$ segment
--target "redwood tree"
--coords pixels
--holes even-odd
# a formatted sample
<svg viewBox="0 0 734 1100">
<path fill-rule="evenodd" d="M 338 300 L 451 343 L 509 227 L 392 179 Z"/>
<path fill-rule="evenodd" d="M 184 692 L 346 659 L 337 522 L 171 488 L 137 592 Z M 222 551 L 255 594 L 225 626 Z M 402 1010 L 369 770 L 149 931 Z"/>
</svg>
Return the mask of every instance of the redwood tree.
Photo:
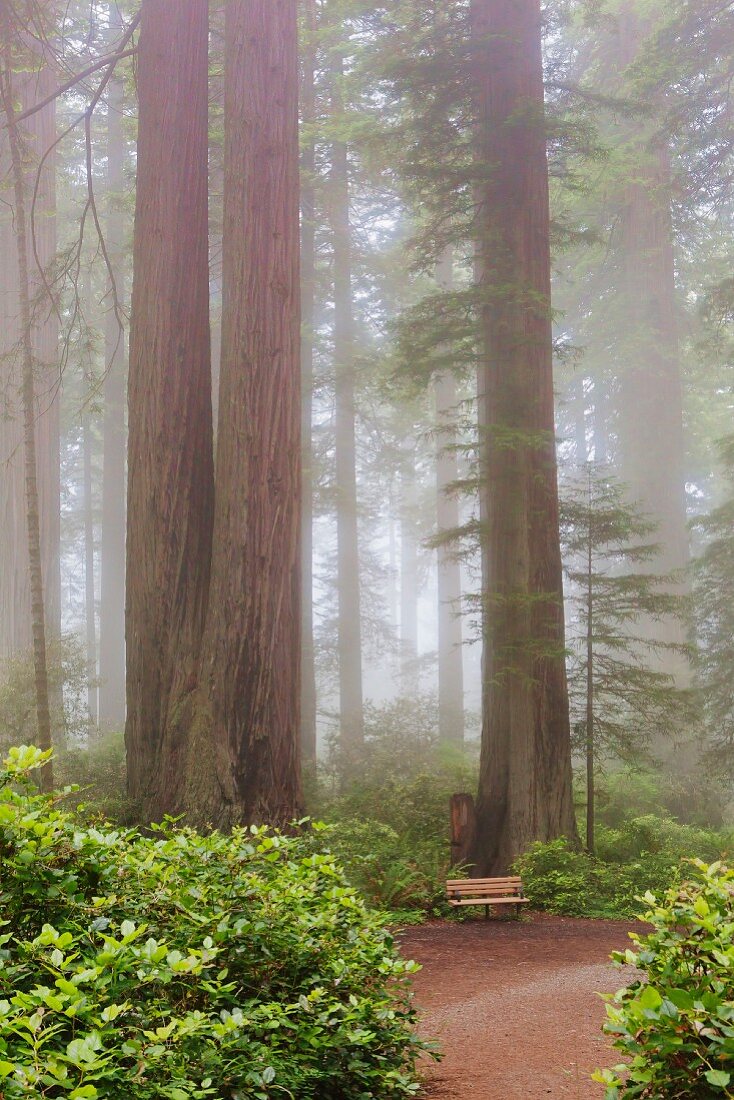
<svg viewBox="0 0 734 1100">
<path fill-rule="evenodd" d="M 300 808 L 300 634 L 301 432 L 297 0 L 228 0 L 225 24 L 225 155 L 222 346 L 217 456 L 217 480 L 211 586 L 202 658 L 198 712 L 189 756 L 186 806 L 191 816 L 223 826 L 242 820 L 288 823 Z"/>
<path fill-rule="evenodd" d="M 572 794 L 569 713 L 564 654 L 564 625 L 555 444 L 550 293 L 549 200 L 544 110 L 540 0 L 471 0 L 476 129 L 476 228 L 478 292 L 480 301 L 480 453 L 484 615 L 483 730 L 474 861 L 477 873 L 504 872 L 531 841 L 576 834 Z"/>
<path fill-rule="evenodd" d="M 213 493 L 208 245 L 208 0 L 143 0 L 138 59 L 139 126 L 129 376 L 129 448 L 126 621 L 128 668 L 126 739 L 130 795 L 139 802 L 144 819 L 179 808 L 186 723 L 197 678 L 200 637 L 204 621 L 210 569 Z"/>
</svg>

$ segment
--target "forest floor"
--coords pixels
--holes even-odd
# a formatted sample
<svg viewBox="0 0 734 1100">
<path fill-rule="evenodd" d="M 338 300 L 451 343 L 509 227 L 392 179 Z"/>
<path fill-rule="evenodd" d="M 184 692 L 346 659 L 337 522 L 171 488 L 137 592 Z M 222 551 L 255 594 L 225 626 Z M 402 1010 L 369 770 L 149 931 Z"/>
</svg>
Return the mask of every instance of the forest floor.
<svg viewBox="0 0 734 1100">
<path fill-rule="evenodd" d="M 590 1100 L 604 1096 L 604 1087 L 590 1080 L 590 1074 L 599 1067 L 617 1064 L 620 1059 L 601 1032 L 606 1010 L 598 993 L 612 992 L 635 978 L 634 969 L 617 970 L 609 961 L 610 952 L 628 946 L 628 932 L 645 927 L 625 922 L 580 920 L 534 914 L 519 921 L 501 919 L 429 924 L 405 930 L 399 937 L 403 954 L 423 965 L 414 983 L 422 1037 L 437 1040 L 444 1055 L 441 1063 L 427 1066 L 425 1100 L 543 1100 L 547 1097 Z"/>
</svg>

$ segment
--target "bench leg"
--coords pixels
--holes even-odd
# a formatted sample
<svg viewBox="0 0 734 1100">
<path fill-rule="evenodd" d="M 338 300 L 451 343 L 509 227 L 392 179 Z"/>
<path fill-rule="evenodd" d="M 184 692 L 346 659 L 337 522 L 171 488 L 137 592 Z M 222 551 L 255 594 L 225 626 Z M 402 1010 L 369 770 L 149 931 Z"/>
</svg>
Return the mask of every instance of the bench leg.
<svg viewBox="0 0 734 1100">
<path fill-rule="evenodd" d="M 489 919 L 490 908 L 489 904 L 485 905 L 485 920 Z"/>
</svg>

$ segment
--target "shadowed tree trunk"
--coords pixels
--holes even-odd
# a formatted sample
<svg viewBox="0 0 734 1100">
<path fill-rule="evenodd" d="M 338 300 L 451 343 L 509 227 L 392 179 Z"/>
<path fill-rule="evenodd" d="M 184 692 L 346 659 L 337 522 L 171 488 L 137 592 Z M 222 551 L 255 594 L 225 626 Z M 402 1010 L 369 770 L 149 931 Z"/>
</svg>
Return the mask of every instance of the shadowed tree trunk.
<svg viewBox="0 0 734 1100">
<path fill-rule="evenodd" d="M 576 835 L 573 804 L 568 700 L 564 655 L 564 622 L 554 425 L 551 324 L 548 172 L 545 140 L 540 0 L 471 0 L 476 119 L 477 219 L 477 269 L 481 294 L 480 431 L 480 469 L 482 483 L 484 636 L 482 744 L 474 860 L 476 873 L 502 873 L 533 840 Z"/>
<path fill-rule="evenodd" d="M 316 278 L 315 203 L 315 143 L 313 133 L 307 133 L 301 157 L 301 229 L 302 343 L 301 347 L 302 394 L 303 495 L 302 518 L 302 685 L 301 712 L 303 762 L 308 765 L 315 765 L 317 750 L 315 661 L 313 631 L 313 471 L 312 422 L 314 373 L 315 282 Z M 306 0 L 305 9 L 306 34 L 303 64 L 302 118 L 307 127 L 313 125 L 316 115 L 315 86 L 317 17 L 315 0 Z"/>
<path fill-rule="evenodd" d="M 352 291 L 349 161 L 346 142 L 334 141 L 332 149 L 331 185 L 331 224 L 333 244 L 334 304 L 334 350 L 336 398 L 335 421 L 337 529 L 338 648 L 341 745 L 347 754 L 364 740 L 359 549 L 357 503 L 355 405 L 355 333 Z M 332 111 L 337 120 L 343 111 L 342 91 L 343 61 L 338 56 L 332 63 Z"/>
<path fill-rule="evenodd" d="M 103 460 L 99 666 L 99 721 L 101 729 L 118 730 L 123 728 L 125 719 L 125 449 L 125 406 L 126 342 L 112 301 L 107 301 L 105 324 L 105 364 L 103 432 Z M 125 221 L 122 205 L 124 182 L 125 143 L 123 129 L 123 79 L 115 74 L 109 84 L 107 121 L 108 193 L 107 248 L 114 274 L 118 302 L 125 303 Z M 116 4 L 110 3 L 111 28 L 118 30 L 120 20 Z"/>
<path fill-rule="evenodd" d="M 179 808 L 184 756 L 182 750 L 197 679 L 199 649 L 209 584 L 213 503 L 213 480 L 208 255 L 208 0 L 143 0 L 138 57 L 139 124 L 129 380 L 129 453 L 126 616 L 128 673 L 126 737 L 130 796 L 139 802 L 144 820 Z"/>
<path fill-rule="evenodd" d="M 464 697 L 461 604 L 461 568 L 451 545 L 441 544 L 437 551 L 439 735 L 441 742 L 461 743 L 464 739 Z M 455 378 L 446 371 L 435 382 L 436 417 L 438 430 L 436 468 L 437 472 L 436 497 L 437 532 L 440 536 L 457 529 L 460 522 L 459 497 L 450 488 L 459 478 L 458 462 L 455 447 L 457 440 L 455 421 L 458 401 Z M 445 291 L 453 290 L 453 259 L 451 250 L 447 249 L 437 272 L 438 285 Z"/>
<path fill-rule="evenodd" d="M 31 284 L 29 260 L 27 184 L 24 168 L 26 159 L 21 135 L 15 120 L 13 73 L 10 53 L 11 31 L 8 14 L 3 13 L 0 23 L 6 45 L 3 68 L 0 74 L 0 90 L 6 123 L 13 185 L 15 241 L 18 276 L 18 300 L 20 319 L 20 349 L 23 425 L 23 457 L 27 535 L 27 559 L 30 578 L 30 613 L 34 671 L 36 718 L 36 741 L 39 748 L 49 750 L 52 745 L 47 666 L 46 637 L 43 584 L 43 571 L 37 466 L 34 330 L 31 306 Z M 50 761 L 40 772 L 41 787 L 45 790 L 53 790 L 53 769 Z"/>
<path fill-rule="evenodd" d="M 301 806 L 300 774 L 301 622 L 301 422 L 297 0 L 228 0 L 225 29 L 225 171 L 222 351 L 217 457 L 217 491 L 209 613 L 204 640 L 198 713 L 189 757 L 186 808 L 192 818 L 222 826 L 244 821 L 286 824 L 296 818 Z M 213 737 L 215 749 L 206 762 L 205 745 Z"/>
</svg>

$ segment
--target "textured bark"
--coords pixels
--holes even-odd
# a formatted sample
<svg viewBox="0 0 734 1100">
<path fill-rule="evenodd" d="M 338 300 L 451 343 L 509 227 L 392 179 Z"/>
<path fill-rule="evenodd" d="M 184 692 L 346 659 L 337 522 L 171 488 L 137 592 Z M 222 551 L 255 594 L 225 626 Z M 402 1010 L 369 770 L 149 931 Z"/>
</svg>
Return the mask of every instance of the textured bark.
<svg viewBox="0 0 734 1100">
<path fill-rule="evenodd" d="M 463 743 L 465 730 L 464 711 L 463 651 L 461 608 L 462 589 L 460 564 L 451 546 L 442 544 L 437 553 L 439 736 L 442 742 Z M 455 423 L 458 401 L 455 378 L 448 371 L 435 380 L 436 415 L 438 434 L 436 465 L 436 514 L 438 535 L 444 535 L 459 528 L 460 513 L 458 496 L 449 488 L 458 481 L 459 473 L 455 446 L 457 442 Z M 448 249 L 437 272 L 439 286 L 447 292 L 453 289 L 453 257 Z"/>
<path fill-rule="evenodd" d="M 569 712 L 564 656 L 564 626 L 555 444 L 551 325 L 548 173 L 545 143 L 540 0 L 472 0 L 471 15 L 474 44 L 473 75 L 476 90 L 477 264 L 481 293 L 480 464 L 482 484 L 484 631 L 482 746 L 474 858 L 476 873 L 507 871 L 514 858 L 534 840 L 576 835 L 572 796 Z"/>
<path fill-rule="evenodd" d="M 52 145 L 56 130 L 55 104 L 51 103 L 29 117 L 22 127 L 26 208 L 26 246 L 35 378 L 37 483 L 39 496 L 39 524 L 47 626 L 52 635 L 60 634 L 60 511 L 58 322 L 37 266 L 47 272 L 56 254 L 55 165 L 53 154 L 46 160 L 41 174 L 34 210 L 31 205 L 39 157 Z M 19 317 L 19 274 L 12 216 L 7 211 L 0 214 L 0 247 L 7 258 L 0 274 L 0 352 L 2 356 L 2 415 L 0 419 L 0 507 L 3 560 L 14 565 L 0 572 L 0 653 L 8 656 L 29 650 L 32 644 L 30 580 L 26 566 L 28 551 L 24 495 L 23 423 L 21 361 L 15 353 L 22 341 L 22 324 Z M 55 85 L 54 75 L 40 60 L 32 72 L 12 75 L 12 92 L 23 111 L 44 98 Z M 0 158 L 4 178 L 10 178 L 10 151 L 6 134 L 0 137 Z M 31 228 L 31 213 L 35 231 L 35 256 Z"/>
<path fill-rule="evenodd" d="M 314 374 L 314 341 L 316 286 L 315 195 L 315 141 L 312 133 L 306 136 L 301 159 L 301 272 L 302 338 L 301 345 L 303 484 L 302 523 L 302 676 L 301 717 L 303 762 L 308 765 L 315 765 L 317 750 L 315 654 L 313 632 L 313 463 L 312 428 Z M 306 0 L 305 9 L 306 35 L 304 46 L 301 117 L 306 126 L 313 125 L 316 118 L 315 86 L 317 17 L 315 0 Z"/>
<path fill-rule="evenodd" d="M 651 572 L 665 574 L 688 567 L 690 553 L 686 514 L 685 445 L 671 207 L 672 182 L 669 155 L 663 139 L 653 140 L 645 133 L 630 149 L 636 166 L 624 191 L 619 228 L 619 282 L 625 327 L 620 340 L 618 386 L 618 427 L 621 475 L 632 496 L 659 526 L 655 536 L 661 552 L 649 566 Z M 620 62 L 623 67 L 635 61 L 647 30 L 630 6 L 620 16 Z M 663 623 L 663 640 L 684 642 L 679 623 Z M 653 636 L 661 636 L 660 623 Z M 680 660 L 673 657 L 674 665 L 680 666 Z"/>
<path fill-rule="evenodd" d="M 27 535 L 27 558 L 30 581 L 30 611 L 34 672 L 36 715 L 36 743 L 40 749 L 49 750 L 52 744 L 47 665 L 40 514 L 37 469 L 36 411 L 34 336 L 31 296 L 32 289 L 29 259 L 27 184 L 25 169 L 25 152 L 20 132 L 15 120 L 14 93 L 10 49 L 8 45 L 0 81 L 7 130 L 13 186 L 15 242 L 18 276 L 18 301 L 20 320 L 20 359 L 23 424 L 23 462 Z M 53 768 L 50 762 L 40 771 L 40 783 L 43 790 L 53 790 Z M 7 44 L 11 40 L 6 16 L 0 23 Z"/>
<path fill-rule="evenodd" d="M 217 487 L 209 612 L 203 647 L 198 712 L 189 755 L 186 808 L 191 818 L 220 826 L 255 821 L 288 824 L 300 811 L 301 475 L 298 84 L 296 0 L 228 0 L 225 29 L 225 173 L 222 348 L 217 456 Z M 212 737 L 214 744 L 207 761 L 205 749 Z"/>
<path fill-rule="evenodd" d="M 101 559 L 100 565 L 99 714 L 100 727 L 109 730 L 123 729 L 125 718 L 125 459 L 126 334 L 121 328 L 113 303 L 109 300 L 105 320 L 105 353 Z M 123 129 L 124 88 L 121 76 L 115 74 L 109 84 L 107 122 L 108 192 L 109 212 L 107 217 L 106 244 L 114 275 L 118 303 L 125 304 L 125 218 L 121 208 L 124 180 L 125 143 Z M 110 3 L 111 30 L 116 31 L 120 22 L 116 4 Z"/>
<path fill-rule="evenodd" d="M 331 175 L 331 225 L 333 245 L 334 305 L 335 425 L 337 525 L 338 652 L 341 744 L 347 754 L 363 742 L 364 736 L 358 519 L 357 506 L 355 403 L 355 329 L 352 293 L 352 274 L 349 165 L 347 144 L 339 141 L 333 143 Z M 332 66 L 332 112 L 337 119 L 343 110 L 341 91 L 343 64 L 338 56 Z"/>
<path fill-rule="evenodd" d="M 143 0 L 138 57 L 139 124 L 129 380 L 129 454 L 126 618 L 128 671 L 126 738 L 130 795 L 140 803 L 143 818 L 156 817 L 180 806 L 184 743 L 197 676 L 199 648 L 208 594 L 213 504 L 213 477 L 208 260 L 208 0 Z"/>
</svg>

